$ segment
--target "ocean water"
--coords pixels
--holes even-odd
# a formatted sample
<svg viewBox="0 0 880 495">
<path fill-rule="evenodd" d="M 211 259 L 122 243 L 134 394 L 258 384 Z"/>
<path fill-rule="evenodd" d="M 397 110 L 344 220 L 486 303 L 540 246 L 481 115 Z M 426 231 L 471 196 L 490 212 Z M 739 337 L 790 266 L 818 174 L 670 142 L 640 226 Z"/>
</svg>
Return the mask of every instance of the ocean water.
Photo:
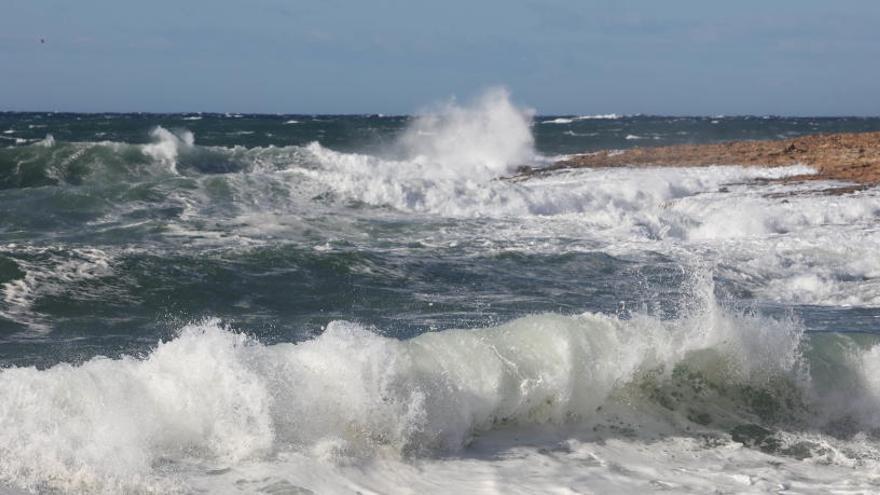
<svg viewBox="0 0 880 495">
<path fill-rule="evenodd" d="M 844 118 L 593 116 L 542 116 L 511 102 L 504 91 L 491 91 L 472 102 L 437 105 L 419 116 L 0 113 L 0 493 L 645 493 L 856 493 L 880 491 L 880 188 L 836 196 L 822 193 L 829 183 L 785 184 L 771 179 L 813 172 L 807 167 L 743 168 L 723 163 L 707 168 L 579 169 L 511 181 L 517 166 L 547 164 L 569 153 L 656 145 L 786 137 L 821 132 L 880 130 L 880 119 Z"/>
</svg>

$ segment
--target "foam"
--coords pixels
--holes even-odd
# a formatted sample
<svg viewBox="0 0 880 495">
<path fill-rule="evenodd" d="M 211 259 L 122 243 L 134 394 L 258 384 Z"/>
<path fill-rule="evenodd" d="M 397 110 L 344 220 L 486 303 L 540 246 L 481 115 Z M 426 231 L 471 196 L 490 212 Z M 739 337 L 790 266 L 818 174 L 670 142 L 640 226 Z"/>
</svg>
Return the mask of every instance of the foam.
<svg viewBox="0 0 880 495">
<path fill-rule="evenodd" d="M 748 422 L 749 399 L 723 393 L 743 386 L 761 389 L 782 380 L 808 400 L 811 384 L 803 373 L 802 330 L 798 323 L 723 310 L 713 301 L 710 277 L 698 275 L 685 317 L 666 321 L 637 313 L 627 321 L 600 314 L 528 316 L 497 327 L 427 333 L 406 341 L 386 337 L 352 322 L 333 321 L 319 337 L 297 344 L 264 345 L 211 319 L 187 326 L 144 358 L 93 359 L 79 366 L 61 364 L 46 370 L 11 368 L 0 371 L 0 480 L 23 488 L 108 492 L 138 490 L 164 491 L 212 481 L 200 478 L 205 471 L 232 472 L 222 480 L 238 483 L 268 468 L 276 477 L 288 465 L 307 467 L 315 484 L 341 481 L 316 473 L 355 475 L 344 466 L 377 462 L 388 466 L 358 471 L 365 484 L 374 473 L 409 472 L 409 460 L 425 459 L 429 472 L 439 474 L 459 465 L 469 487 L 484 469 L 509 469 L 519 465 L 515 457 L 496 457 L 494 462 L 443 461 L 448 454 L 481 456 L 495 442 L 535 460 L 543 448 L 563 439 L 582 438 L 559 451 L 560 469 L 593 452 L 600 457 L 635 456 L 652 436 L 672 435 L 663 445 L 689 456 L 699 448 L 685 434 L 687 408 L 676 417 L 655 402 L 666 384 L 695 371 L 711 386 L 700 396 L 711 412 Z M 866 378 L 853 394 L 880 392 L 874 372 L 879 351 L 875 349 L 836 364 Z M 638 440 L 619 440 L 605 448 L 594 433 L 620 421 L 639 426 Z M 748 466 L 754 454 L 731 452 L 731 462 Z M 620 470 L 616 476 L 631 483 L 644 478 L 638 474 Z M 672 469 L 642 458 L 642 469 Z M 672 371 L 682 364 L 690 371 L 683 375 Z M 690 407 L 700 407 L 700 400 L 689 400 Z"/>
<path fill-rule="evenodd" d="M 568 118 L 566 117 L 562 117 L 541 121 L 540 124 L 570 124 L 576 121 L 589 120 L 614 120 L 622 118 L 620 115 L 612 113 L 610 114 L 606 114 L 586 115 Z"/>
<path fill-rule="evenodd" d="M 231 333 L 185 330 L 174 343 L 161 345 L 144 361 L 127 358 L 120 360 L 95 359 L 79 367 L 60 365 L 45 371 L 30 369 L 6 369 L 0 375 L 4 399 L 0 405 L 3 445 L 0 449 L 0 478 L 28 488 L 46 486 L 62 490 L 114 491 L 142 483 L 150 477 L 151 466 L 165 456 L 183 459 L 189 456 L 235 460 L 266 448 L 271 441 L 271 425 L 265 423 L 268 394 L 243 365 L 246 356 L 234 356 L 245 344 L 245 338 Z"/>
<path fill-rule="evenodd" d="M 859 378 L 863 386 L 862 391 L 866 392 L 854 398 L 847 398 L 859 404 L 854 408 L 858 411 L 860 422 L 867 424 L 880 424 L 880 345 L 876 345 L 865 351 L 854 350 L 850 355 Z"/>
<path fill-rule="evenodd" d="M 614 169 L 576 170 L 534 177 L 524 181 L 481 180 L 479 175 L 434 174 L 409 161 L 386 160 L 379 157 L 335 152 L 315 143 L 306 148 L 320 168 L 294 171 L 335 192 L 340 197 L 378 206 L 390 206 L 404 213 L 423 213 L 448 217 L 518 219 L 512 226 L 499 221 L 477 236 L 488 239 L 528 239 L 545 241 L 521 246 L 527 250 L 572 250 L 571 238 L 594 250 L 597 245 L 623 255 L 649 250 L 666 253 L 695 252 L 736 269 L 724 272 L 767 300 L 805 304 L 867 306 L 880 306 L 880 261 L 872 253 L 880 248 L 880 232 L 870 227 L 880 214 L 880 193 L 876 189 L 843 196 L 829 196 L 813 192 L 836 185 L 818 181 L 805 184 L 756 184 L 752 181 L 816 173 L 806 166 L 768 168 L 721 166 L 698 168 Z M 557 238 L 569 239 L 564 246 Z M 473 231 L 462 235 L 473 238 Z"/>
<path fill-rule="evenodd" d="M 229 178 L 238 190 L 238 197 L 255 205 L 240 214 L 249 235 L 282 231 L 289 220 L 270 220 L 273 215 L 288 215 L 294 204 L 304 208 L 315 197 L 329 198 L 341 207 L 351 203 L 389 208 L 410 221 L 418 216 L 495 219 L 493 223 L 480 226 L 481 231 L 446 232 L 443 239 L 421 239 L 436 246 L 480 236 L 490 250 L 497 246 L 534 252 L 554 252 L 600 248 L 623 256 L 649 250 L 677 256 L 682 252 L 695 253 L 718 262 L 725 274 L 766 300 L 802 304 L 866 306 L 880 306 L 880 261 L 871 253 L 880 248 L 880 233 L 870 227 L 880 212 L 880 192 L 873 190 L 842 196 L 828 196 L 813 192 L 836 185 L 818 181 L 802 184 L 767 184 L 754 182 L 815 173 L 814 169 L 804 166 L 770 168 L 718 166 L 700 168 L 610 169 L 581 169 L 534 177 L 523 181 L 496 180 L 496 166 L 461 166 L 444 154 L 432 157 L 417 153 L 394 157 L 338 152 L 314 142 L 305 147 L 253 149 L 242 159 L 251 164 L 248 178 Z M 269 182 L 291 193 L 281 202 L 260 195 Z M 418 139 L 435 139 L 438 135 L 435 131 Z M 416 125 L 408 133 L 423 131 L 425 127 Z"/>
<path fill-rule="evenodd" d="M 875 224 L 880 215 L 880 192 L 876 188 L 841 196 L 819 195 L 820 189 L 841 185 L 814 180 L 806 184 L 781 184 L 763 181 L 816 172 L 805 166 L 770 168 L 719 166 L 699 168 L 607 169 L 580 169 L 535 176 L 525 180 L 503 180 L 520 161 L 546 163 L 553 158 L 535 156 L 529 131 L 530 111 L 512 104 L 507 93 L 497 89 L 467 105 L 449 104 L 414 120 L 391 150 L 374 155 L 338 152 L 314 142 L 306 146 L 235 148 L 195 146 L 192 133 L 154 129 L 154 143 L 137 147 L 153 162 L 174 172 L 185 158 L 187 175 L 196 180 L 196 189 L 174 190 L 167 200 L 184 211 L 165 231 L 170 235 L 180 232 L 194 233 L 205 242 L 260 242 L 271 236 L 295 232 L 308 222 L 300 217 L 318 206 L 330 215 L 349 218 L 368 208 L 407 221 L 432 223 L 447 218 L 492 220 L 441 233 L 415 231 L 411 240 L 438 247 L 466 243 L 484 255 L 501 250 L 552 253 L 597 249 L 624 256 L 652 251 L 678 258 L 695 254 L 717 263 L 722 274 L 763 301 L 826 306 L 880 307 L 880 261 L 874 254 L 880 247 L 880 234 Z M 44 173 L 63 182 L 68 163 L 86 157 L 89 167 L 113 161 L 89 157 L 116 152 L 124 163 L 113 168 L 127 174 L 144 172 L 140 164 L 125 165 L 124 158 L 131 145 L 116 143 L 60 143 L 51 155 L 63 164 Z M 200 223 L 235 228 L 237 235 L 226 237 L 186 223 L 212 214 L 212 221 Z M 228 187 L 229 213 L 218 214 L 215 185 L 219 180 Z M 113 175 L 96 166 L 84 179 L 98 188 Z M 117 205 L 110 219 L 130 211 L 126 205 Z M 152 180 L 156 166 L 135 179 Z M 207 166 L 216 164 L 228 165 L 221 175 Z M 457 138 L 464 134 L 476 135 L 472 140 Z"/>
<path fill-rule="evenodd" d="M 449 103 L 416 118 L 403 133 L 393 147 L 396 152 L 392 158 L 352 153 L 339 153 L 313 142 L 305 148 L 320 167 L 293 170 L 329 187 L 348 199 L 353 199 L 377 206 L 389 205 L 406 210 L 468 215 L 465 209 L 470 208 L 470 214 L 476 213 L 479 204 L 497 194 L 496 188 L 485 184 L 509 172 L 517 166 L 534 160 L 533 139 L 529 127 L 532 111 L 513 106 L 506 90 L 497 88 L 487 92 L 467 107 Z M 456 204 L 460 200 L 468 205 Z"/>
<path fill-rule="evenodd" d="M 407 159 L 417 164 L 420 171 L 432 177 L 469 177 L 481 179 L 493 178 L 511 171 L 511 167 L 529 162 L 534 155 L 534 141 L 529 127 L 533 111 L 519 108 L 511 103 L 509 92 L 503 88 L 494 88 L 487 91 L 469 106 L 461 106 L 450 102 L 436 110 L 422 114 L 413 121 L 400 138 L 398 145 L 406 151 Z"/>
<path fill-rule="evenodd" d="M 46 316 L 32 309 L 38 298 L 60 294 L 69 289 L 70 285 L 85 281 L 106 277 L 112 273 L 112 257 L 100 249 L 92 248 L 65 249 L 60 247 L 33 247 L 8 244 L 0 247 L 0 252 L 10 255 L 16 262 L 23 276 L 3 283 L 0 288 L 5 308 L 0 311 L 1 316 L 26 326 L 33 332 L 40 334 L 48 332 L 51 327 Z"/>
<path fill-rule="evenodd" d="M 496 95 L 473 106 L 451 111 L 452 117 L 430 117 L 427 124 L 413 124 L 398 148 L 404 154 L 389 156 L 338 152 L 315 143 L 306 146 L 239 148 L 195 147 L 191 134 L 176 135 L 162 128 L 154 131 L 156 142 L 139 148 L 157 164 L 176 171 L 182 153 L 188 153 L 187 175 L 198 177 L 200 163 L 231 163 L 235 172 L 197 178 L 200 183 L 221 180 L 229 187 L 236 215 L 227 222 L 253 241 L 302 228 L 298 215 L 316 207 L 315 198 L 322 198 L 322 207 L 346 216 L 355 213 L 349 205 L 387 208 L 390 214 L 411 221 L 424 217 L 427 222 L 448 218 L 494 219 L 442 234 L 414 233 L 420 243 L 443 246 L 478 238 L 486 240 L 474 248 L 488 253 L 498 249 L 545 253 L 600 249 L 623 256 L 648 250 L 678 257 L 683 253 L 696 253 L 719 264 L 722 273 L 765 301 L 816 305 L 880 307 L 880 261 L 872 254 L 880 248 L 880 233 L 873 226 L 880 213 L 880 192 L 874 189 L 843 196 L 827 196 L 813 192 L 835 185 L 815 180 L 807 184 L 766 184 L 753 182 L 816 172 L 805 166 L 771 168 L 724 166 L 697 168 L 615 169 L 584 169 L 560 172 L 518 181 L 498 180 L 496 175 L 510 169 L 519 154 L 486 138 L 487 148 L 470 155 L 490 157 L 463 167 L 453 154 L 430 155 L 429 151 L 455 135 L 459 126 L 497 132 L 489 122 L 500 122 L 499 127 L 527 128 L 526 113 Z M 198 189 L 174 191 L 167 200 L 185 208 L 178 221 L 197 219 L 206 212 L 216 215 L 216 205 L 201 184 Z M 128 145 L 114 143 L 64 144 L 65 164 L 96 146 L 100 152 L 124 153 Z M 198 231 L 204 241 L 223 243 L 223 237 L 188 226 L 171 224 L 166 233 Z M 512 149 L 528 149 L 528 140 L 513 140 Z M 111 217 L 128 211 L 126 205 L 119 205 Z M 88 181 L 104 180 L 94 172 Z M 411 138 L 416 132 L 429 132 L 421 137 Z M 495 111 L 504 118 L 484 115 Z M 124 173 L 140 170 L 132 165 Z"/>
<path fill-rule="evenodd" d="M 182 130 L 175 133 L 168 130 L 158 125 L 151 131 L 150 135 L 155 142 L 142 146 L 142 152 L 156 161 L 168 167 L 172 172 L 177 173 L 177 159 L 180 152 L 190 149 L 194 146 L 194 137 L 193 133 L 187 130 Z"/>
<path fill-rule="evenodd" d="M 571 123 L 575 120 L 571 118 L 565 118 L 559 117 L 561 118 L 558 118 L 547 120 L 540 122 L 543 124 L 569 124 Z"/>
<path fill-rule="evenodd" d="M 335 152 L 313 142 L 305 148 L 322 168 L 296 171 L 325 184 L 345 197 L 379 206 L 390 205 L 401 210 L 429 212 L 442 215 L 467 217 L 554 216 L 595 212 L 596 216 L 611 214 L 615 211 L 657 214 L 666 201 L 710 191 L 730 182 L 738 182 L 759 178 L 774 178 L 814 172 L 811 168 L 800 166 L 771 169 L 728 167 L 711 167 L 703 169 L 663 169 L 643 170 L 615 169 L 581 170 L 520 182 L 495 181 L 489 170 L 470 167 L 466 169 L 429 167 L 421 160 L 388 160 L 376 156 Z"/>
<path fill-rule="evenodd" d="M 52 134 L 46 134 L 45 138 L 42 140 L 35 143 L 35 145 L 44 147 L 48 148 L 54 146 L 55 144 L 55 140 Z M 19 142 L 17 139 L 16 141 L 17 145 Z"/>
<path fill-rule="evenodd" d="M 717 445 L 695 438 L 671 437 L 645 442 L 623 438 L 610 438 L 596 442 L 559 438 L 540 431 L 519 433 L 526 445 L 517 445 L 492 433 L 483 436 L 472 446 L 470 455 L 413 463 L 385 460 L 350 466 L 318 462 L 304 456 L 285 456 L 275 465 L 257 463 L 216 475 L 203 475 L 192 481 L 192 487 L 211 493 L 225 492 L 233 484 L 238 490 L 274 493 L 397 493 L 502 493 L 509 494 L 558 493 L 640 493 L 658 491 L 677 493 L 765 493 L 791 491 L 798 493 L 819 494 L 851 491 L 869 493 L 874 490 L 873 472 L 878 463 L 869 460 L 853 465 L 775 457 L 731 443 Z M 833 457 L 839 453 L 832 445 L 821 443 Z"/>
</svg>

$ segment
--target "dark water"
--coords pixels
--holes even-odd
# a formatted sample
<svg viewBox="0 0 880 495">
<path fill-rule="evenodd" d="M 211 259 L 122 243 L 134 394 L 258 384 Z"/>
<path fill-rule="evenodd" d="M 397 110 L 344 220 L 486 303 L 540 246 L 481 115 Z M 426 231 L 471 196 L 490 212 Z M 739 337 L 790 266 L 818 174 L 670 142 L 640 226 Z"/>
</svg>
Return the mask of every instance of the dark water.
<svg viewBox="0 0 880 495">
<path fill-rule="evenodd" d="M 408 116 L 348 115 L 180 114 L 89 114 L 0 112 L 0 132 L 11 129 L 16 132 L 0 135 L 7 144 L 15 144 L 15 139 L 40 140 L 49 132 L 58 141 L 147 143 L 151 141 L 149 131 L 157 125 L 169 129 L 188 129 L 196 135 L 198 144 L 205 146 L 235 146 L 254 147 L 304 145 L 316 141 L 331 149 L 348 152 L 382 152 L 388 148 L 412 119 Z M 587 118 L 571 116 L 535 116 L 533 129 L 537 151 L 550 155 L 574 153 L 603 149 L 623 149 L 635 146 L 700 143 L 745 139 L 775 139 L 815 133 L 856 132 L 880 130 L 880 118 L 844 117 L 715 116 L 711 117 L 621 116 L 617 118 Z M 626 139 L 627 136 L 637 136 L 643 139 Z"/>
<path fill-rule="evenodd" d="M 411 213 L 328 190 L 299 191 L 304 179 L 282 175 L 293 168 L 317 169 L 323 166 L 306 148 L 311 142 L 337 152 L 400 158 L 394 144 L 413 119 L 399 116 L 353 116 L 178 114 L 54 114 L 0 113 L 0 133 L 7 145 L 0 152 L 0 278 L 6 299 L 0 302 L 0 337 L 3 341 L 2 364 L 42 364 L 141 351 L 174 333 L 181 323 L 215 315 L 268 341 L 296 341 L 315 335 L 332 319 L 356 320 L 401 337 L 452 327 L 480 327 L 537 312 L 614 311 L 620 301 L 650 299 L 649 291 L 672 290 L 682 279 L 681 261 L 653 251 L 609 255 L 599 243 L 584 251 L 582 231 L 553 239 L 554 248 L 544 252 L 520 246 L 524 239 L 490 239 L 496 224 L 510 225 L 511 217 L 472 209 L 461 215 Z M 710 117 L 676 118 L 645 116 L 591 119 L 574 117 L 538 116 L 533 119 L 534 148 L 544 157 L 600 149 L 741 139 L 768 139 L 820 132 L 880 130 L 880 119 L 846 118 Z M 875 310 L 863 316 L 853 310 L 853 329 L 873 331 Z M 423 240 L 439 230 L 450 232 L 455 245 L 433 246 Z M 270 214 L 279 231 L 261 230 L 259 214 Z M 171 149 L 171 158 L 142 149 L 150 144 Z M 195 135 L 195 146 L 189 146 L 178 137 L 185 130 Z M 165 136 L 151 134 L 158 126 L 171 131 Z M 579 246 L 576 252 L 565 252 L 566 241 Z M 46 136 L 51 134 L 54 145 L 44 146 Z M 835 327 L 817 321 L 816 328 Z"/>
</svg>

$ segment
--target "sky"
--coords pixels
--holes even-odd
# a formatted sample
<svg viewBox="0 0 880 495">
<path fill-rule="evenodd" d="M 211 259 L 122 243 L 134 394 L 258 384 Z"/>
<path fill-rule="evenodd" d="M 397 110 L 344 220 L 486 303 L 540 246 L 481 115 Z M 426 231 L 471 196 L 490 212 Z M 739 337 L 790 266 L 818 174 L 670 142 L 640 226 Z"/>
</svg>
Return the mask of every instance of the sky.
<svg viewBox="0 0 880 495">
<path fill-rule="evenodd" d="M 0 7 L 0 110 L 305 113 L 410 113 L 453 96 L 464 100 L 492 86 L 507 86 L 516 102 L 544 114 L 625 114 L 704 115 L 726 114 L 825 115 L 880 115 L 880 0 L 740 0 L 728 2 L 700 0 L 521 0 L 349 0 L 152 0 L 145 2 L 110 0 L 2 0 Z"/>
</svg>

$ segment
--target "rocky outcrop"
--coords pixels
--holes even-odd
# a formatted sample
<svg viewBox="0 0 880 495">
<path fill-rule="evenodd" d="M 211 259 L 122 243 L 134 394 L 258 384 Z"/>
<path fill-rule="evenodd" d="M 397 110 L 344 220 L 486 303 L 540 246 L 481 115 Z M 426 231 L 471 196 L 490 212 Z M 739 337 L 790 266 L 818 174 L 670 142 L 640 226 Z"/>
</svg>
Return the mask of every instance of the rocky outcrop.
<svg viewBox="0 0 880 495">
<path fill-rule="evenodd" d="M 555 170 L 587 167 L 591 168 L 606 167 L 742 165 L 746 166 L 783 166 L 801 164 L 817 169 L 818 175 L 798 176 L 792 180 L 806 180 L 827 179 L 848 181 L 866 185 L 880 184 L 880 132 L 863 133 L 817 134 L 782 140 L 762 141 L 737 141 L 712 144 L 680 145 L 656 147 L 643 147 L 626 150 L 610 150 L 578 155 L 541 169 L 523 168 L 519 170 L 520 178 Z"/>
</svg>

